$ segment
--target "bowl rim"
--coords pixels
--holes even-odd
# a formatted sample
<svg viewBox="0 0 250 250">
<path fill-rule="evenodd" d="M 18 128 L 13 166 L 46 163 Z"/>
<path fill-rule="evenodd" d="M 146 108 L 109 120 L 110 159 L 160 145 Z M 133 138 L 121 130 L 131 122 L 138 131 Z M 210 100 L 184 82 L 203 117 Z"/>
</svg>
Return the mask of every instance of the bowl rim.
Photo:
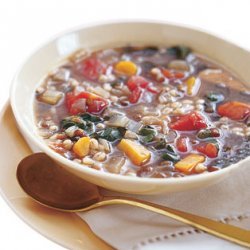
<svg viewBox="0 0 250 250">
<path fill-rule="evenodd" d="M 84 29 L 88 28 L 92 28 L 110 25 L 122 24 L 126 24 L 130 25 L 137 24 L 147 25 L 151 24 L 171 26 L 197 32 L 211 37 L 233 46 L 245 53 L 250 54 L 250 51 L 237 45 L 221 36 L 200 28 L 194 27 L 187 25 L 163 20 L 145 19 L 117 19 L 115 20 L 110 20 L 90 22 L 70 28 L 58 33 L 51 38 L 37 46 L 26 58 L 20 65 L 11 82 L 10 93 L 10 103 L 17 123 L 22 131 L 32 143 L 54 160 L 62 164 L 68 168 L 70 168 L 79 172 L 83 172 L 88 175 L 95 176 L 101 179 L 105 177 L 112 180 L 131 183 L 144 184 L 157 184 L 161 185 L 168 184 L 181 184 L 200 181 L 218 176 L 225 175 L 234 169 L 238 168 L 242 164 L 250 160 L 250 156 L 249 156 L 237 163 L 232 164 L 225 168 L 212 172 L 208 172 L 200 174 L 181 177 L 182 178 L 150 178 L 134 176 L 126 176 L 102 171 L 83 166 L 62 156 L 51 149 L 44 143 L 42 143 L 40 139 L 36 138 L 30 130 L 29 131 L 22 120 L 21 114 L 18 112 L 18 108 L 15 102 L 15 94 L 19 75 L 22 71 L 23 65 L 29 62 L 30 58 L 36 54 L 40 50 L 44 47 L 55 42 L 58 38 L 75 32 L 79 32 Z"/>
</svg>

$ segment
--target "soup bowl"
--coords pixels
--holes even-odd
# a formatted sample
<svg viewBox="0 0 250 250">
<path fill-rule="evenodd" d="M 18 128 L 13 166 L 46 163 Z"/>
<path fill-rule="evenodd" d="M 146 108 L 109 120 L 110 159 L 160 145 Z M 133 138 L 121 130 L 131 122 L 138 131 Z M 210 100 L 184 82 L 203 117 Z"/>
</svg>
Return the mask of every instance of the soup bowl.
<svg viewBox="0 0 250 250">
<path fill-rule="evenodd" d="M 90 25 L 69 31 L 57 36 L 35 51 L 23 64 L 13 80 L 11 91 L 11 104 L 19 129 L 30 147 L 35 152 L 41 151 L 45 153 L 61 165 L 67 170 L 88 181 L 105 188 L 116 191 L 134 194 L 154 194 L 158 193 L 183 191 L 212 184 L 221 180 L 235 171 L 244 164 L 250 164 L 250 159 L 249 157 L 241 161 L 226 168 L 213 172 L 187 176 L 180 178 L 146 178 L 126 176 L 98 171 L 90 168 L 84 167 L 78 163 L 67 159 L 50 149 L 39 135 L 35 123 L 34 109 L 33 104 L 35 96 L 35 90 L 43 78 L 49 71 L 62 62 L 63 59 L 75 51 L 81 48 L 93 51 L 93 50 L 123 46 L 128 44 L 135 45 L 146 45 L 169 46 L 179 44 L 183 44 L 190 47 L 196 52 L 201 53 L 224 65 L 230 69 L 244 82 L 250 82 L 250 73 L 249 69 L 250 61 L 250 53 L 234 44 L 202 31 L 163 22 L 143 21 L 120 21 Z"/>
</svg>

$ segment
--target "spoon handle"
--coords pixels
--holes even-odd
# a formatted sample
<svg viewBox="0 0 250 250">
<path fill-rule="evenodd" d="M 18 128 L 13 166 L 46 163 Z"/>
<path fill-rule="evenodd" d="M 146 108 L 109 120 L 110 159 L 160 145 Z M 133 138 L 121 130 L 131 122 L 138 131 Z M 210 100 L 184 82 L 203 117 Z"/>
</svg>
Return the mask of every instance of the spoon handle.
<svg viewBox="0 0 250 250">
<path fill-rule="evenodd" d="M 98 202 L 95 207 L 106 205 L 119 204 L 125 204 L 134 206 L 138 207 L 155 212 L 159 214 L 164 215 L 189 225 L 206 232 L 210 234 L 241 245 L 241 246 L 250 247 L 250 231 L 242 229 L 238 227 L 216 221 L 203 217 L 185 212 L 156 204 L 128 197 L 122 197 L 116 196 L 118 197 L 104 197 L 102 201 Z"/>
</svg>

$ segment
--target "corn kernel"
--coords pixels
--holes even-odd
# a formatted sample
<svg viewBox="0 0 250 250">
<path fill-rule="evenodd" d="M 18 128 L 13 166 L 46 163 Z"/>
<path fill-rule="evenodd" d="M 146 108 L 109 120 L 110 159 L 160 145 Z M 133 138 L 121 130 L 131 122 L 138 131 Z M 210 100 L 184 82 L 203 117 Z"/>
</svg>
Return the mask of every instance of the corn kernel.
<svg viewBox="0 0 250 250">
<path fill-rule="evenodd" d="M 149 151 L 142 145 L 137 143 L 137 142 L 127 139 L 122 139 L 120 143 L 118 145 L 118 149 L 119 149 L 124 152 L 127 156 L 134 164 L 139 166 L 142 165 L 150 159 L 151 155 L 150 151 Z"/>
<path fill-rule="evenodd" d="M 191 78 L 188 78 L 186 82 L 187 88 L 187 94 L 191 96 L 193 96 L 198 92 L 200 85 L 200 80 L 194 77 L 189 77 Z"/>
<path fill-rule="evenodd" d="M 118 62 L 115 66 L 115 70 L 119 73 L 130 76 L 135 75 L 137 71 L 137 67 L 133 62 L 129 61 L 122 61 Z"/>
<path fill-rule="evenodd" d="M 88 155 L 90 147 L 90 138 L 88 137 L 83 137 L 81 138 L 74 144 L 73 149 L 74 153 L 78 156 L 80 157 L 84 157 L 84 156 Z"/>
</svg>

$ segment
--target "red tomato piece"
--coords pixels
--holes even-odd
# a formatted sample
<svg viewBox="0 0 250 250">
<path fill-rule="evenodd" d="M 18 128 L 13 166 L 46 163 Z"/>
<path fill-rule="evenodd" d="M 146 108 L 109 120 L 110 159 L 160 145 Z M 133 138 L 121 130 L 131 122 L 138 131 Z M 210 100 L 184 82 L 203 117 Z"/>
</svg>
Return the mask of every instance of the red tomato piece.
<svg viewBox="0 0 250 250">
<path fill-rule="evenodd" d="M 66 94 L 66 105 L 68 110 L 70 114 L 75 115 L 81 113 L 87 112 L 97 114 L 101 113 L 107 106 L 109 102 L 100 97 L 94 94 L 87 92 L 80 92 L 80 93 L 76 95 L 72 92 L 70 92 Z"/>
<path fill-rule="evenodd" d="M 145 89 L 154 94 L 156 94 L 158 93 L 157 89 L 150 85 L 149 87 L 150 82 L 145 78 L 141 76 L 131 76 L 127 82 L 127 85 L 130 91 L 134 91 L 136 88 L 140 88 Z M 138 89 L 137 91 L 139 92 Z"/>
<path fill-rule="evenodd" d="M 138 87 L 145 88 L 148 86 L 149 82 L 148 80 L 141 76 L 133 76 L 131 77 L 130 77 L 127 83 L 128 88 L 132 91 Z"/>
<path fill-rule="evenodd" d="M 196 148 L 198 152 L 202 153 L 211 158 L 214 158 L 218 156 L 218 152 L 219 150 L 217 145 L 213 143 L 206 143 L 208 144 L 198 145 Z"/>
<path fill-rule="evenodd" d="M 187 131 L 198 130 L 204 128 L 208 127 L 207 126 L 205 119 L 201 114 L 195 111 L 194 111 L 192 112 L 191 112 L 186 115 L 181 116 L 180 119 L 175 122 L 171 124 L 170 123 L 170 128 L 175 130 L 182 131 Z"/>
<path fill-rule="evenodd" d="M 206 154 L 206 146 L 207 145 L 204 144 L 196 146 L 196 150 L 201 153 Z"/>
<path fill-rule="evenodd" d="M 159 92 L 156 88 L 152 86 L 148 86 L 146 89 L 150 92 L 154 94 L 158 94 Z"/>
<path fill-rule="evenodd" d="M 176 146 L 178 150 L 178 151 L 183 152 L 187 152 L 188 150 L 188 138 L 186 137 L 179 137 L 176 142 Z"/>
<path fill-rule="evenodd" d="M 228 102 L 223 104 L 218 107 L 218 114 L 222 116 L 225 116 L 233 120 L 241 120 L 245 119 L 249 114 L 250 116 L 250 105 L 245 103 L 234 101 L 230 102 Z"/>
<path fill-rule="evenodd" d="M 174 75 L 175 78 L 178 79 L 183 78 L 185 76 L 184 73 L 180 72 L 175 72 Z"/>
<path fill-rule="evenodd" d="M 162 73 L 165 77 L 171 79 L 169 78 L 173 78 L 173 76 L 172 72 L 166 69 L 162 69 Z"/>
<path fill-rule="evenodd" d="M 140 98 L 142 94 L 142 89 L 140 87 L 136 87 L 131 93 L 129 97 L 130 104 L 131 103 L 137 103 Z"/>
<path fill-rule="evenodd" d="M 73 105 L 71 105 L 69 110 L 71 114 L 76 115 L 74 114 L 85 113 L 87 109 L 86 104 L 86 99 L 82 98 L 78 98 L 80 99 L 76 99 L 72 104 Z"/>
<path fill-rule="evenodd" d="M 171 79 L 179 79 L 184 77 L 185 76 L 184 73 L 180 72 L 176 72 L 165 69 L 162 69 L 162 73 L 166 78 Z"/>
<path fill-rule="evenodd" d="M 75 99 L 75 96 L 73 92 L 69 92 L 65 94 L 67 95 L 66 96 L 65 100 L 67 108 L 69 109 L 72 105 Z"/>
<path fill-rule="evenodd" d="M 97 80 L 101 74 L 105 73 L 106 69 L 105 65 L 98 59 L 95 57 L 91 57 L 82 61 L 82 65 L 81 72 L 85 77 L 91 80 Z"/>
<path fill-rule="evenodd" d="M 208 143 L 206 146 L 206 153 L 208 157 L 213 158 L 217 157 L 218 155 L 218 150 L 219 152 L 217 145 L 216 145 L 212 143 Z"/>
<path fill-rule="evenodd" d="M 218 129 L 214 128 L 212 128 L 210 129 L 211 135 L 211 137 L 220 137 L 220 133 Z"/>
</svg>

